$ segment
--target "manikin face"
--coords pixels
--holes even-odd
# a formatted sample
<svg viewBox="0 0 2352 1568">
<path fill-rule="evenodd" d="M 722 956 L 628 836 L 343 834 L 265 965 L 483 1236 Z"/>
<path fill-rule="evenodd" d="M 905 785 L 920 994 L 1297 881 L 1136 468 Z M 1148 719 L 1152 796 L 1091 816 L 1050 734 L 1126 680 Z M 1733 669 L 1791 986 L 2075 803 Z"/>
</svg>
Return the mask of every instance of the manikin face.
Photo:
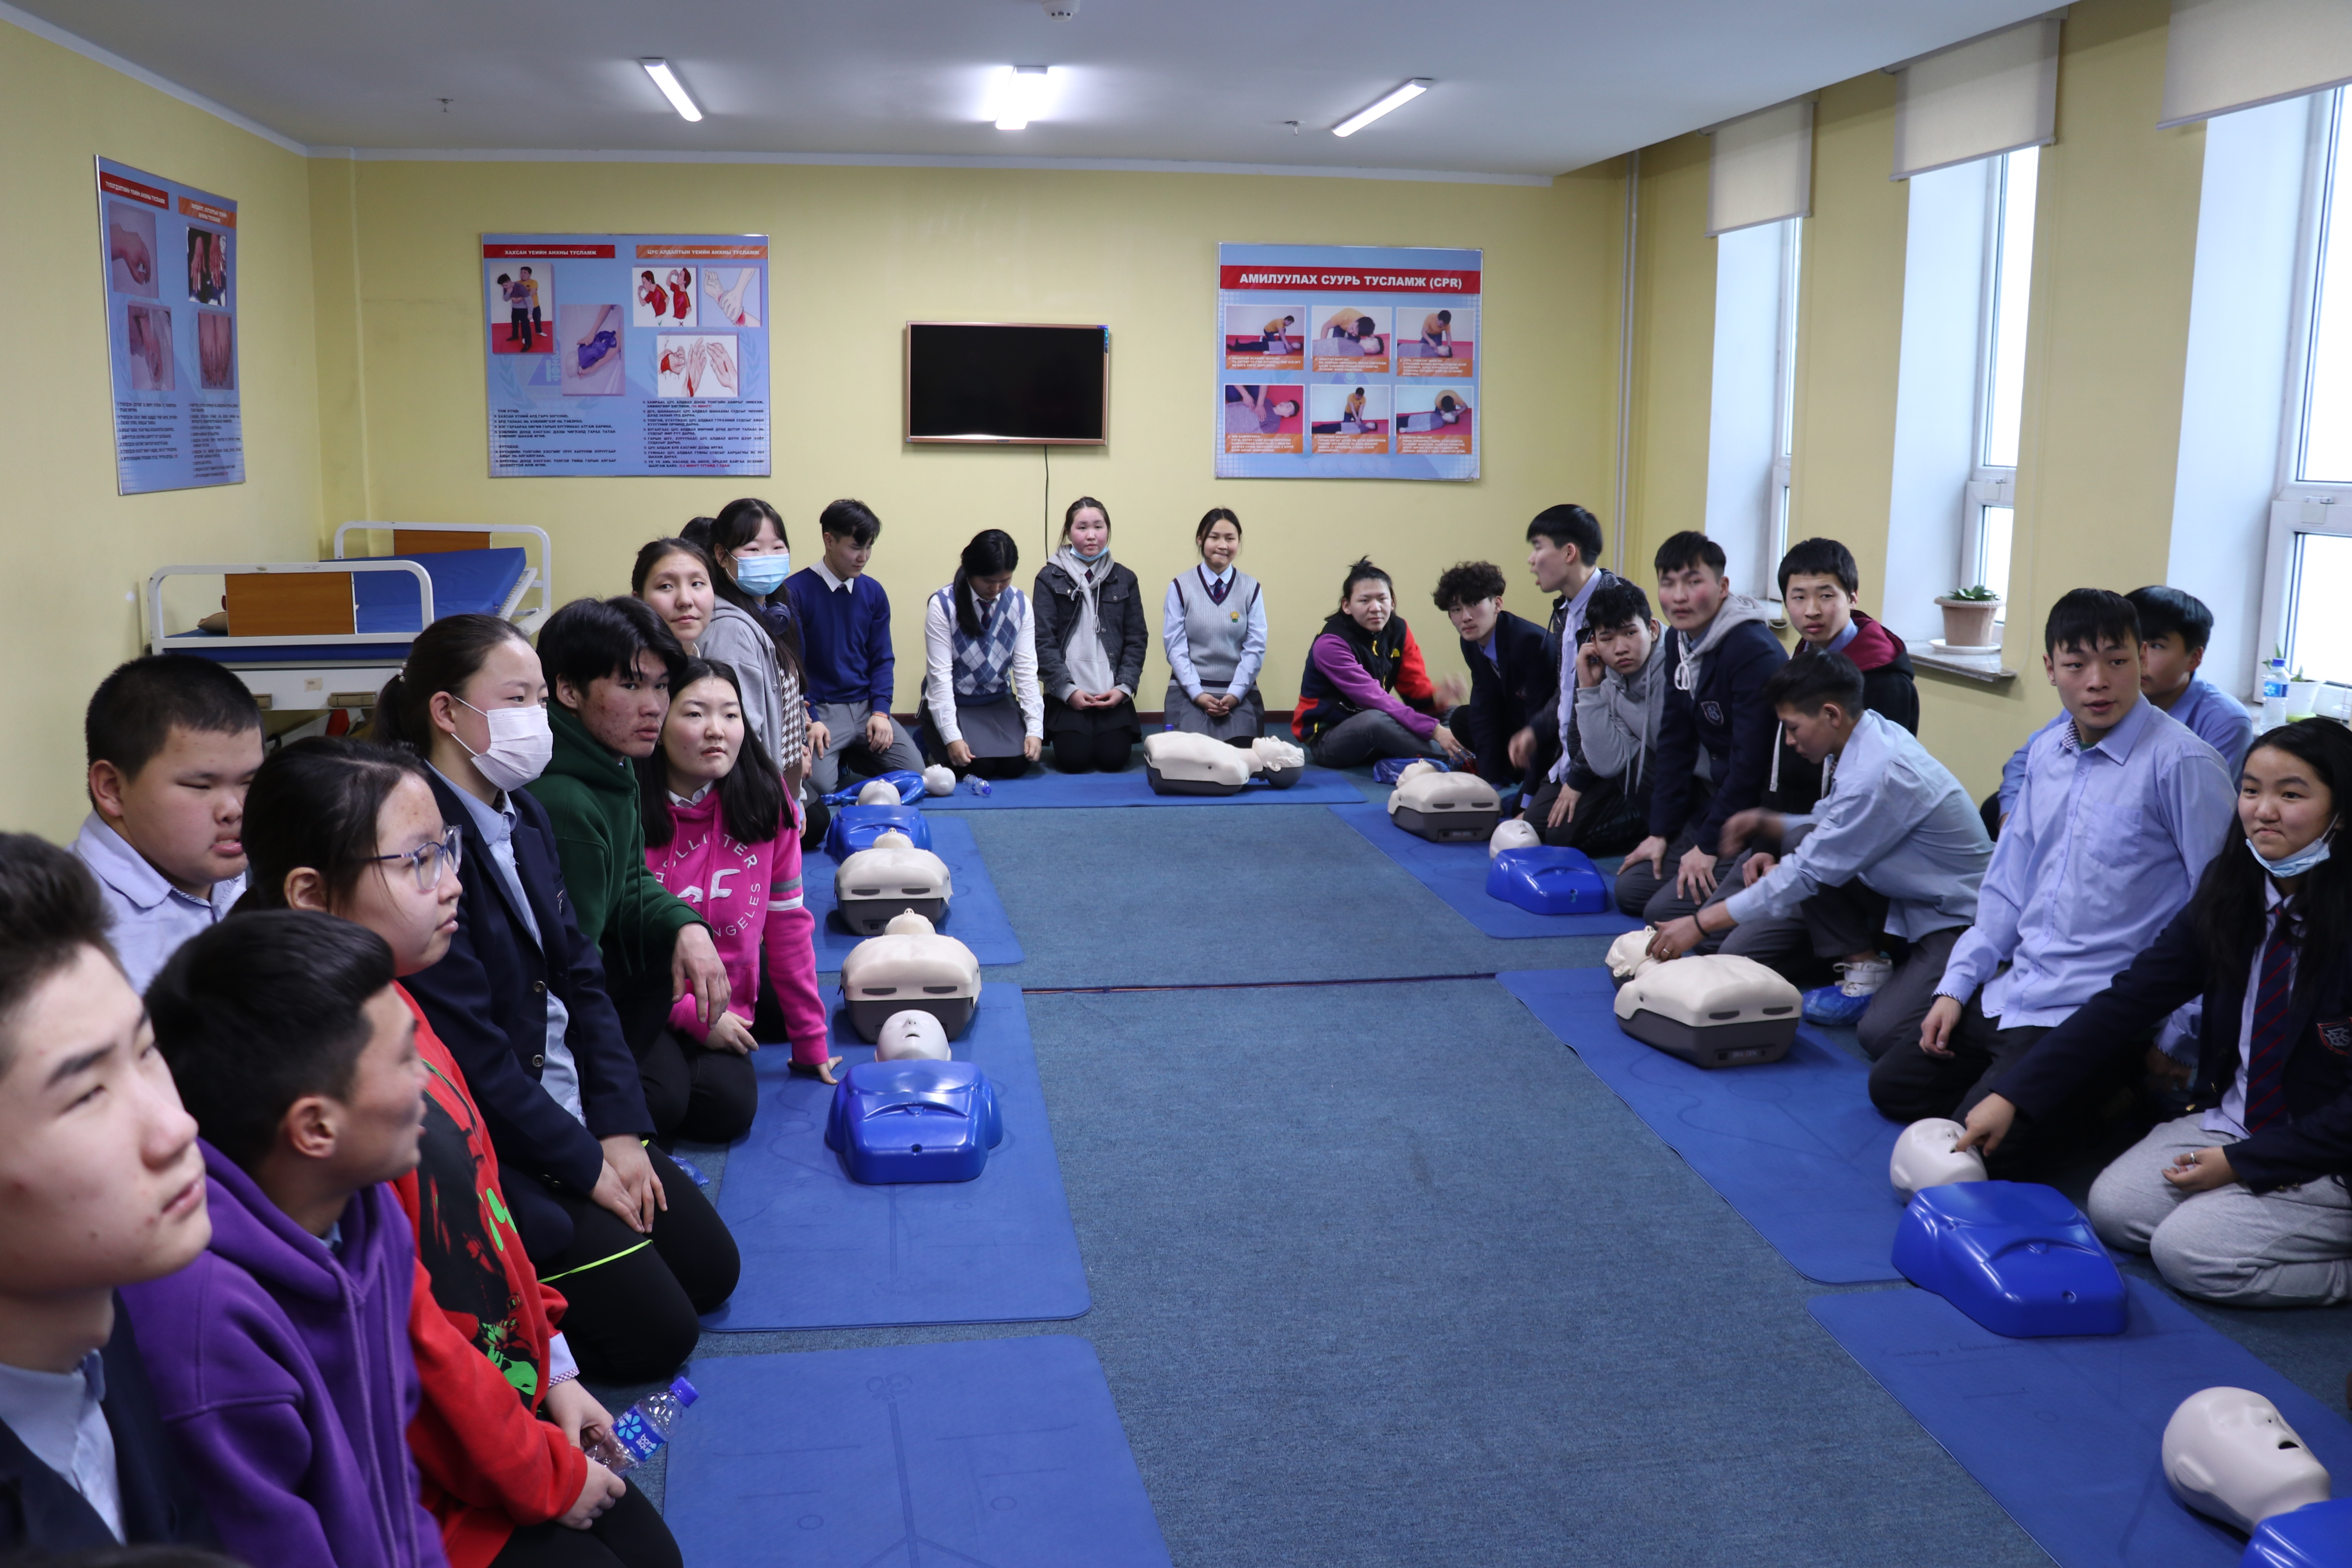
<svg viewBox="0 0 2352 1568">
<path fill-rule="evenodd" d="M 102 817 L 176 889 L 195 898 L 207 898 L 214 884 L 242 874 L 247 865 L 241 839 L 244 800 L 264 756 L 260 727 L 232 732 L 192 730 L 174 724 L 163 745 L 131 778 L 102 760 L 90 767 L 89 788 Z"/>
<path fill-rule="evenodd" d="M 1788 618 L 1804 642 L 1817 647 L 1825 647 L 1849 626 L 1857 600 L 1833 577 L 1821 574 L 1790 574 L 1784 590 L 1784 607 Z"/>
<path fill-rule="evenodd" d="M 1200 552 L 1203 562 L 1213 574 L 1220 574 L 1231 565 L 1241 551 L 1241 536 L 1238 529 L 1230 521 L 1221 519 L 1213 524 L 1199 543 Z"/>
<path fill-rule="evenodd" d="M 1777 709 L 1777 715 L 1790 742 L 1808 763 L 1819 763 L 1832 752 L 1841 749 L 1852 731 L 1853 721 L 1836 703 L 1824 703 L 1817 712 L 1808 714 L 1792 706 L 1783 705 Z"/>
<path fill-rule="evenodd" d="M 650 649 L 639 649 L 632 670 L 592 680 L 585 695 L 566 681 L 559 681 L 559 698 L 575 710 L 593 738 L 607 749 L 638 760 L 650 756 L 659 742 L 663 721 L 669 705 L 668 673 L 663 660 Z"/>
<path fill-rule="evenodd" d="M 1375 577 L 1359 580 L 1342 604 L 1342 610 L 1366 631 L 1377 633 L 1384 626 L 1393 613 L 1393 595 L 1391 584 L 1383 579 Z"/>
<path fill-rule="evenodd" d="M 2181 1403 L 2167 1425 L 2160 1447 L 2164 1472 L 2174 1491 L 2189 1506 L 2250 1532 L 2263 1520 L 2330 1497 L 2329 1475 L 2269 1400 L 2252 1391 L 2223 1386 L 2204 1389 Z"/>
<path fill-rule="evenodd" d="M 1703 562 L 1660 574 L 1658 598 L 1669 624 L 1679 631 L 1691 634 L 1707 626 L 1720 610 L 1731 589 L 1728 580 Z"/>
<path fill-rule="evenodd" d="M 68 965 L 38 985 L 11 1017 L 0 1020 L 0 1301 L 106 1289 L 173 1273 L 194 1259 L 212 1238 L 194 1120 L 184 1110 L 168 1068 L 157 1050 L 140 999 L 111 959 L 86 946 Z"/>
<path fill-rule="evenodd" d="M 715 601 L 715 591 L 700 559 L 678 552 L 660 558 L 647 574 L 640 597 L 657 613 L 686 648 L 693 649 L 702 631 L 709 628 Z"/>
<path fill-rule="evenodd" d="M 742 747 L 745 729 L 740 699 L 733 685 L 715 675 L 690 683 L 673 701 L 662 731 L 662 749 L 674 791 L 684 795 L 730 773 Z"/>
<path fill-rule="evenodd" d="M 2315 770 L 2304 760 L 2279 747 L 2256 747 L 2242 763 L 2237 815 L 2252 846 L 2265 858 L 2278 861 L 2304 848 L 2335 826 L 2337 809 L 2328 786 L 2315 776 Z"/>
<path fill-rule="evenodd" d="M 1461 639 L 1475 646 L 1481 646 L 1493 632 L 1502 609 L 1502 599 L 1497 596 L 1480 599 L 1468 605 L 1457 604 L 1445 613 Z"/>
<path fill-rule="evenodd" d="M 1973 1150 L 1958 1153 L 1955 1147 L 1966 1130 L 1960 1123 L 1947 1119 L 1929 1119 L 1909 1124 L 1899 1137 L 1890 1162 L 1890 1179 L 1906 1196 L 1928 1186 L 1986 1179 L 1984 1162 Z"/>
<path fill-rule="evenodd" d="M 1653 620 L 1633 622 L 1620 626 L 1595 629 L 1593 635 L 1594 647 L 1604 663 L 1622 676 L 1629 676 L 1638 671 L 1647 662 L 1654 641 L 1660 633 L 1658 622 Z"/>
<path fill-rule="evenodd" d="M 1079 510 L 1068 521 L 1064 535 L 1066 541 L 1080 557 L 1092 557 L 1107 547 L 1109 535 L 1109 526 L 1107 517 L 1099 509 L 1087 507 Z"/>
<path fill-rule="evenodd" d="M 435 887 L 421 889 L 413 864 L 382 859 L 364 868 L 348 898 L 338 900 L 330 912 L 375 931 L 393 950 L 396 975 L 408 975 L 428 968 L 446 955 L 457 926 L 457 906 L 463 889 L 459 875 L 443 858 Z M 444 837 L 446 828 L 429 785 L 413 775 L 404 777 L 386 797 L 378 816 L 377 856 L 401 856 Z M 289 902 L 302 906 L 289 894 Z"/>
<path fill-rule="evenodd" d="M 2045 656 L 2045 669 L 2075 728 L 2082 745 L 2093 745 L 2125 718 L 2139 699 L 2140 654 L 2136 637 L 2120 642 L 2109 639 L 2096 648 L 2060 647 Z"/>
<path fill-rule="evenodd" d="M 911 1009 L 892 1015 L 887 1019 L 877 1037 L 876 1059 L 883 1061 L 908 1059 L 949 1060 L 952 1054 L 940 1022 L 930 1014 Z"/>
<path fill-rule="evenodd" d="M 2205 648 L 2188 649 L 2181 634 L 2175 632 L 2144 640 L 2141 645 L 2142 663 L 2141 688 L 2144 695 L 2165 704 L 2183 693 L 2201 665 Z"/>
</svg>

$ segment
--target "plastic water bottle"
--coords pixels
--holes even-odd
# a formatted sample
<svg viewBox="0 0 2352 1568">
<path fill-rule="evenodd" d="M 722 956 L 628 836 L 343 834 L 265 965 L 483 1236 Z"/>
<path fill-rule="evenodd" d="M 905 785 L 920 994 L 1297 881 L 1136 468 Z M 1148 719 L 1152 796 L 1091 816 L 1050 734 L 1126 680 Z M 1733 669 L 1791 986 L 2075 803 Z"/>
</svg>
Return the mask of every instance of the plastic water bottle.
<svg viewBox="0 0 2352 1568">
<path fill-rule="evenodd" d="M 2286 723 L 2287 679 L 2286 661 L 2283 658 L 2275 658 L 2269 661 L 2263 672 L 2261 690 L 2263 727 L 2265 731 Z"/>
<path fill-rule="evenodd" d="M 587 1448 L 588 1456 L 615 1473 L 625 1472 L 650 1458 L 664 1447 L 684 1410 L 698 1400 L 698 1391 L 682 1376 L 674 1380 L 667 1390 L 642 1398 L 614 1419 L 611 1431 Z"/>
<path fill-rule="evenodd" d="M 989 781 L 973 773 L 967 774 L 963 782 L 971 794 L 984 798 L 992 795 L 992 785 Z"/>
</svg>

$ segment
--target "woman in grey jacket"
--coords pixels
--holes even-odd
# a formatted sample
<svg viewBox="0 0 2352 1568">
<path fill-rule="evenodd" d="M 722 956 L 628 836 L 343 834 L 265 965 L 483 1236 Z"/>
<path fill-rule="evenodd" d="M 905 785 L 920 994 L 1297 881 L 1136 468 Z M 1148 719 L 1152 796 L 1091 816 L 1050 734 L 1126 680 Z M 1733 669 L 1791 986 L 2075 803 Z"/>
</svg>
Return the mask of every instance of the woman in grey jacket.
<svg viewBox="0 0 2352 1568">
<path fill-rule="evenodd" d="M 1045 729 L 1054 749 L 1054 765 L 1062 772 L 1118 771 L 1128 766 L 1142 734 L 1133 699 L 1140 679 L 1148 636 L 1137 575 L 1111 560 L 1108 510 L 1092 497 L 1080 497 L 1066 510 L 1061 546 L 1037 575 L 1033 597 L 1038 675 L 1045 694 Z"/>
<path fill-rule="evenodd" d="M 798 801 L 800 778 L 807 767 L 807 724 L 799 665 L 789 645 L 779 639 L 745 602 L 751 597 L 732 579 L 717 569 L 702 548 L 681 539 L 659 539 L 641 547 L 632 574 L 632 594 L 656 609 L 690 654 L 732 667 L 738 678 L 747 729 L 785 780 L 787 797 Z"/>
</svg>

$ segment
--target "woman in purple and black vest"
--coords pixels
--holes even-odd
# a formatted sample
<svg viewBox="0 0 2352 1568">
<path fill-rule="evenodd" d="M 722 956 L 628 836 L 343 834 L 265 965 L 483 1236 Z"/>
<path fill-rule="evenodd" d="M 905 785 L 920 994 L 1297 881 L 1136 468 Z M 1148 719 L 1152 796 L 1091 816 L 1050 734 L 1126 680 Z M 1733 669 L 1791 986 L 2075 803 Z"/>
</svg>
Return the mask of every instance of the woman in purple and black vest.
<svg viewBox="0 0 2352 1568">
<path fill-rule="evenodd" d="M 1241 527 L 1234 512 L 1221 507 L 1205 513 L 1195 531 L 1202 563 L 1174 578 L 1164 596 L 1161 636 L 1171 675 L 1164 701 L 1167 729 L 1209 735 L 1245 749 L 1264 732 L 1265 709 L 1256 683 L 1267 645 L 1267 626 L 1259 582 L 1234 565 L 1242 543 Z"/>
<path fill-rule="evenodd" d="M 1037 674 L 1034 618 L 1028 598 L 1010 583 L 1018 564 L 1018 546 L 1003 530 L 980 531 L 964 548 L 952 583 L 931 595 L 925 612 L 926 670 L 922 720 L 924 752 L 961 776 L 971 772 L 993 780 L 1018 776 L 1042 753 L 1044 707 Z"/>
</svg>

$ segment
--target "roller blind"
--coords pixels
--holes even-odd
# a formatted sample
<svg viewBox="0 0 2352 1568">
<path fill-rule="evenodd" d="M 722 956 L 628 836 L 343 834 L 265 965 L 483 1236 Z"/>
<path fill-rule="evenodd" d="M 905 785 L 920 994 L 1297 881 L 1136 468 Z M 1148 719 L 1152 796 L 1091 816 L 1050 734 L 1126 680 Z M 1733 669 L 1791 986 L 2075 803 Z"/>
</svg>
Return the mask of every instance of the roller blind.
<svg viewBox="0 0 2352 1568">
<path fill-rule="evenodd" d="M 1707 233 L 1713 237 L 1753 226 L 1809 215 L 1813 112 L 1812 101 L 1802 100 L 1750 114 L 1712 130 Z"/>
<path fill-rule="evenodd" d="M 2338 86 L 2352 79 L 2352 5 L 2343 0 L 2173 0 L 2160 126 L 2169 127 Z"/>
<path fill-rule="evenodd" d="M 2055 16 L 2037 19 L 1915 59 L 1895 69 L 1897 86 L 1893 178 L 1900 181 L 1923 173 L 2053 141 L 2061 20 Z"/>
</svg>

